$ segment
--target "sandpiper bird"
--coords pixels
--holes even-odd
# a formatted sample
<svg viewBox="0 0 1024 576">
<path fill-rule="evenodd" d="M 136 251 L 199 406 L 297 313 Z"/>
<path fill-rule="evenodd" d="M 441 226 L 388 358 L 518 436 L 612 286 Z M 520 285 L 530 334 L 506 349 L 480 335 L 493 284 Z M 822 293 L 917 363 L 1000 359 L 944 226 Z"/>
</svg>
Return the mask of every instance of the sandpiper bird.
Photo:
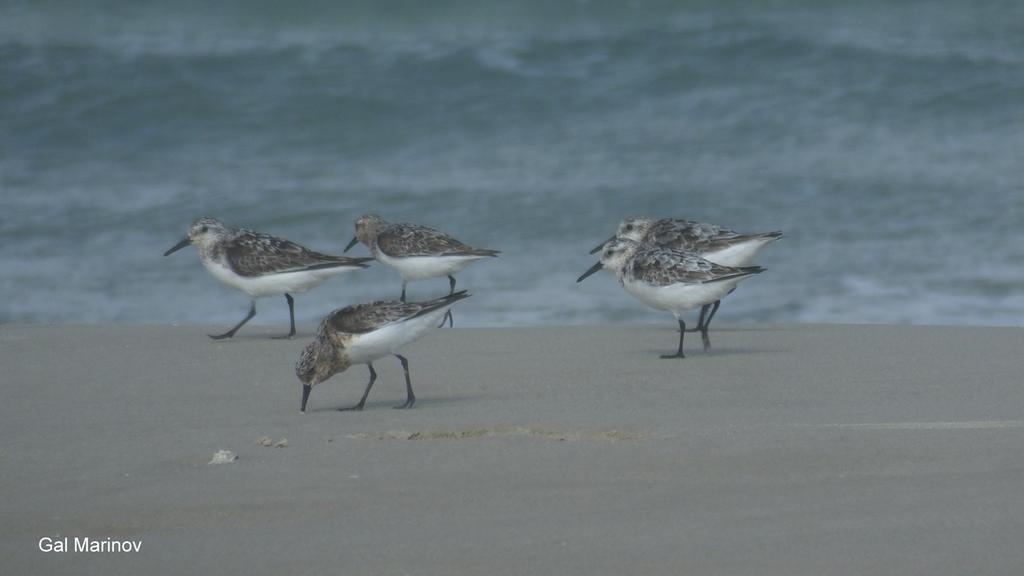
<svg viewBox="0 0 1024 576">
<path fill-rule="evenodd" d="M 406 298 L 406 286 L 408 281 L 448 276 L 451 295 L 457 282 L 453 276 L 474 261 L 488 257 L 496 257 L 500 252 L 496 250 L 478 249 L 467 245 L 449 235 L 429 227 L 406 223 L 389 223 L 378 215 L 368 214 L 358 218 L 355 224 L 356 234 L 343 252 L 350 250 L 356 243 L 361 242 L 367 246 L 378 261 L 398 271 L 402 278 L 402 290 L 400 300 L 404 302 Z M 452 318 L 450 313 L 445 316 L 452 326 Z"/>
<path fill-rule="evenodd" d="M 641 244 L 695 253 L 716 264 L 731 267 L 744 267 L 750 265 L 757 253 L 767 245 L 783 236 L 781 231 L 750 234 L 743 234 L 715 225 L 674 218 L 656 219 L 644 217 L 631 217 L 623 220 L 618 227 L 615 235 L 591 250 L 591 255 L 597 252 L 614 238 L 628 238 Z M 696 331 L 703 332 L 719 309 L 720 301 L 702 306 Z"/>
<path fill-rule="evenodd" d="M 372 258 L 353 258 L 321 254 L 284 239 L 239 228 L 231 228 L 212 218 L 201 218 L 193 223 L 184 239 L 163 254 L 166 256 L 190 244 L 195 244 L 203 265 L 216 279 L 249 295 L 251 301 L 248 314 L 235 326 L 223 334 L 209 336 L 215 340 L 229 338 L 256 314 L 255 301 L 259 297 L 283 294 L 289 306 L 290 320 L 290 333 L 282 338 L 290 338 L 295 335 L 294 302 L 291 294 L 299 293 L 320 285 L 330 277 L 345 272 L 367 267 Z"/>
<path fill-rule="evenodd" d="M 759 266 L 734 268 L 716 264 L 693 253 L 640 244 L 628 238 L 616 238 L 605 244 L 599 261 L 577 279 L 578 283 L 604 267 L 613 271 L 626 291 L 648 306 L 673 313 L 678 322 L 680 330 L 678 349 L 675 354 L 660 356 L 664 358 L 683 358 L 683 341 L 686 328 L 681 315 L 684 311 L 720 300 L 734 289 L 738 282 L 765 270 Z M 705 350 L 711 347 L 706 324 L 700 329 Z"/>
<path fill-rule="evenodd" d="M 304 413 L 312 387 L 356 364 L 368 364 L 370 378 L 362 397 L 356 405 L 339 410 L 362 410 L 377 376 L 371 361 L 392 354 L 400 360 L 404 371 L 407 393 L 406 403 L 394 408 L 411 408 L 415 402 L 406 358 L 396 352 L 403 346 L 415 340 L 437 326 L 437 320 L 445 315 L 455 302 L 471 295 L 463 290 L 437 299 L 423 302 L 380 301 L 347 307 L 333 311 L 321 322 L 314 341 L 304 349 L 295 367 L 296 373 L 303 386 L 300 410 Z"/>
</svg>

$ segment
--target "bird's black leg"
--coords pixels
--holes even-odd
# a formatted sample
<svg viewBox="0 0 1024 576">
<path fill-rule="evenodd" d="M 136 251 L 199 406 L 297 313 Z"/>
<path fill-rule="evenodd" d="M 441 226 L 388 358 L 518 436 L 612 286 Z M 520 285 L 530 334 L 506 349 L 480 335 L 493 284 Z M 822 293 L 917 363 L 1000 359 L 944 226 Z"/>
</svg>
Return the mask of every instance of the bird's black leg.
<svg viewBox="0 0 1024 576">
<path fill-rule="evenodd" d="M 340 411 L 362 411 L 369 393 L 377 377 L 377 375 L 371 363 L 367 363 L 370 374 L 370 379 L 360 401 L 355 405 L 350 407 L 337 409 Z"/>
<path fill-rule="evenodd" d="M 685 323 L 680 317 L 678 320 L 680 331 L 678 350 L 675 354 L 667 355 L 661 355 L 661 358 L 685 358 L 685 355 L 683 353 L 683 342 L 686 330 Z"/>
<path fill-rule="evenodd" d="M 449 327 L 453 327 L 453 319 L 450 307 L 446 312 L 439 327 L 440 328 L 444 326 L 446 319 L 449 323 Z M 449 295 L 453 294 L 456 283 L 455 278 L 451 275 L 449 275 L 450 289 Z"/>
<path fill-rule="evenodd" d="M 689 330 L 691 332 L 701 332 L 704 345 L 704 349 L 707 350 L 710 346 L 710 342 L 708 338 L 707 333 L 710 323 L 717 311 L 720 305 L 720 300 L 710 304 L 704 305 L 701 310 L 699 321 L 697 327 Z M 710 314 L 706 315 L 709 308 L 711 310 Z"/>
<path fill-rule="evenodd" d="M 706 353 L 711 348 L 708 332 L 709 326 L 713 317 L 717 311 L 720 305 L 720 300 L 714 302 L 710 315 L 704 320 L 704 310 L 708 307 L 706 304 L 702 310 L 701 318 L 702 322 L 701 326 L 699 326 L 702 338 L 703 348 Z"/>
<path fill-rule="evenodd" d="M 714 302 L 713 307 L 709 316 L 704 324 L 705 331 L 719 308 L 721 301 L 719 300 Z"/>
<path fill-rule="evenodd" d="M 219 335 L 209 335 L 209 337 L 215 340 L 227 339 L 233 337 L 236 331 L 249 321 L 256 313 L 255 304 L 255 300 L 251 300 L 250 308 L 248 314 L 238 324 L 228 331 Z"/>
<path fill-rule="evenodd" d="M 701 332 L 705 323 L 706 318 L 706 314 L 711 305 L 706 304 L 702 306 L 697 326 L 689 330 L 691 332 Z"/>
<path fill-rule="evenodd" d="M 400 298 L 400 301 L 404 303 L 406 300 L 406 282 L 403 278 L 402 286 L 402 290 Z"/>
<path fill-rule="evenodd" d="M 702 328 L 701 333 L 703 348 L 705 352 L 709 351 L 711 346 L 710 341 L 708 334 L 708 323 L 706 322 Z"/>
<path fill-rule="evenodd" d="M 296 332 L 295 328 L 294 311 L 294 302 L 293 297 L 289 294 L 285 293 L 284 295 L 287 301 L 289 307 L 290 319 L 290 333 L 284 336 L 273 337 L 276 339 L 290 339 L 295 336 Z"/>
<path fill-rule="evenodd" d="M 407 388 L 407 400 L 403 405 L 395 406 L 396 409 L 400 409 L 411 408 L 415 402 L 416 399 L 412 389 L 408 366 L 408 362 L 406 358 L 400 355 L 396 354 L 395 355 L 400 361 L 402 365 L 405 377 Z"/>
</svg>

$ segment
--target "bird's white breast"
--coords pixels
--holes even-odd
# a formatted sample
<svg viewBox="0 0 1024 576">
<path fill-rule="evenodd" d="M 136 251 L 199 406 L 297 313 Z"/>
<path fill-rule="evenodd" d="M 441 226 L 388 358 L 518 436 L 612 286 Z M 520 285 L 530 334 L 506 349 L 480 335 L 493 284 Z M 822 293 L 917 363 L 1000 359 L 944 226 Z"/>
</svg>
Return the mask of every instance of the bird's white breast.
<svg viewBox="0 0 1024 576">
<path fill-rule="evenodd" d="M 293 294 L 300 293 L 318 286 L 332 276 L 359 268 L 344 266 L 314 270 L 279 273 L 250 277 L 239 275 L 225 265 L 218 261 L 203 259 L 203 265 L 220 282 L 244 292 L 252 298 L 289 293 Z"/>
<path fill-rule="evenodd" d="M 726 296 L 735 286 L 739 280 L 731 280 L 708 283 L 698 283 L 688 284 L 680 283 L 663 286 L 655 286 L 642 281 L 623 278 L 623 285 L 626 291 L 645 304 L 653 308 L 677 313 L 717 301 Z"/>
<path fill-rule="evenodd" d="M 402 347 L 414 341 L 426 333 L 438 327 L 447 308 L 442 308 L 408 320 L 389 324 L 371 332 L 354 335 L 345 352 L 352 364 L 366 363 L 388 355 L 394 354 Z"/>
<path fill-rule="evenodd" d="M 389 256 L 380 250 L 376 250 L 376 257 L 382 263 L 395 269 L 406 280 L 416 280 L 441 277 L 457 273 L 463 269 L 470 263 L 485 257 L 480 255 L 460 256 L 421 256 L 399 257 Z"/>
</svg>

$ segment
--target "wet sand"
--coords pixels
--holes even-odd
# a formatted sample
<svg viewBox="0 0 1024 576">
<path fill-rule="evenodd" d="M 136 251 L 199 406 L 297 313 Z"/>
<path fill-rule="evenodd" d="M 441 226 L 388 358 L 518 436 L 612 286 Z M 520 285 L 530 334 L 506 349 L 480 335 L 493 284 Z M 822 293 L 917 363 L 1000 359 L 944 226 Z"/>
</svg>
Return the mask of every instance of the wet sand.
<svg viewBox="0 0 1024 576">
<path fill-rule="evenodd" d="M 357 402 L 369 375 L 360 365 L 313 389 L 307 414 L 298 412 L 301 392 L 292 367 L 313 328 L 305 326 L 294 341 L 269 340 L 282 327 L 248 326 L 231 342 L 213 342 L 204 336 L 224 327 L 1 326 L 0 345 L 4 399 L 0 405 L 3 511 L 0 527 L 0 564 L 8 574 L 269 574 L 710 574 L 765 575 L 830 574 L 1024 574 L 1024 329 L 869 326 L 724 326 L 712 333 L 712 353 L 700 352 L 698 335 L 687 335 L 686 360 L 661 360 L 657 355 L 675 350 L 675 333 L 667 325 L 440 330 L 406 349 L 418 402 L 413 410 L 393 410 L 406 397 L 400 364 L 392 358 L 374 364 L 380 376 L 361 414 L 334 410 Z M 141 541 L 140 552 L 41 552 L 40 538 Z M 237 460 L 208 465 L 218 450 L 232 450 Z"/>
</svg>

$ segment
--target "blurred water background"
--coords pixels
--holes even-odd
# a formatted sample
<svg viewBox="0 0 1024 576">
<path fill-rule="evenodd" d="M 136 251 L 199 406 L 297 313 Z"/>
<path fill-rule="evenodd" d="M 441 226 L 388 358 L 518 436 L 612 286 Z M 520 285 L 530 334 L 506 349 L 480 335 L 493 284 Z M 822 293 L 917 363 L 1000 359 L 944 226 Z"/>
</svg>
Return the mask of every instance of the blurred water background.
<svg viewBox="0 0 1024 576">
<path fill-rule="evenodd" d="M 579 324 L 669 321 L 625 295 L 608 273 L 574 284 L 595 259 L 586 253 L 628 215 L 679 216 L 752 232 L 783 229 L 787 237 L 761 253 L 768 272 L 743 283 L 718 316 L 728 322 L 853 322 L 1024 325 L 1024 3 L 941 1 L 610 2 L 606 1 L 390 1 L 60 2 L 36 0 L 0 3 L 0 323 L 235 323 L 248 308 L 244 295 L 217 284 L 202 268 L 192 248 L 162 259 L 195 218 L 208 215 L 338 254 L 353 235 L 352 221 L 365 211 L 438 227 L 475 246 L 504 250 L 502 258 L 473 265 L 458 280 L 476 294 L 456 311 L 457 325 Z M 295 300 L 299 322 L 313 323 L 334 307 L 399 294 L 398 275 L 378 265 L 363 273 L 342 276 Z M 284 298 L 261 300 L 255 322 L 286 324 Z M 411 284 L 413 299 L 447 292 L 446 279 Z"/>
</svg>

